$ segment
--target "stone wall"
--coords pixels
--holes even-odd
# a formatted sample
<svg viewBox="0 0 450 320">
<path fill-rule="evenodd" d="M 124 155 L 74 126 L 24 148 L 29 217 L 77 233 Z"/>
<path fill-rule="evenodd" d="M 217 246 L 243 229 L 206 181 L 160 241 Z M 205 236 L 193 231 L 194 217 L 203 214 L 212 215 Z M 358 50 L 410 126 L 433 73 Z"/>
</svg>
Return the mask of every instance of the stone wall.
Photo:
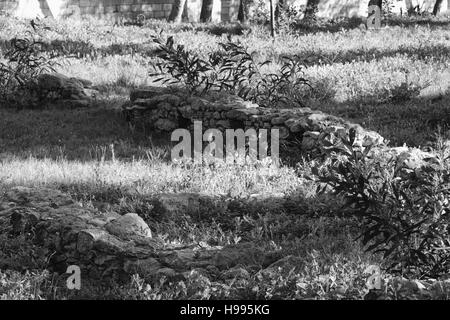
<svg viewBox="0 0 450 320">
<path fill-rule="evenodd" d="M 93 1 L 89 0 L 0 0 L 0 11 L 10 12 L 16 16 L 27 18 L 42 17 L 52 17 L 58 19 L 67 17 L 90 16 L 107 19 L 129 18 L 131 19 L 135 18 L 139 15 L 143 15 L 147 18 L 165 19 L 169 17 L 174 0 L 97 0 Z M 201 0 L 187 0 L 186 10 L 184 14 L 185 20 L 193 22 L 198 21 L 202 2 Z M 213 10 L 213 21 L 218 22 L 221 18 L 221 12 L 222 6 L 227 12 L 229 11 L 229 2 L 234 0 L 223 1 L 222 5 L 216 1 Z M 225 20 L 228 19 L 224 16 Z"/>
<path fill-rule="evenodd" d="M 222 0 L 221 13 L 221 21 L 237 21 L 238 19 L 238 13 L 240 0 Z"/>
<path fill-rule="evenodd" d="M 350 17 L 367 17 L 369 0 L 343 0 L 339 1 L 323 0 L 319 2 L 317 15 L 320 17 L 329 18 L 334 18 L 343 16 Z M 421 12 L 425 11 L 432 12 L 436 0 L 410 0 L 412 6 L 415 7 L 417 6 Z M 391 7 L 392 13 L 405 15 L 407 12 L 407 8 L 406 1 L 398 0 L 396 1 L 391 1 Z M 448 11 L 448 6 L 449 4 L 447 0 L 443 0 L 440 12 L 442 13 Z"/>
<path fill-rule="evenodd" d="M 104 18 L 127 17 L 133 18 L 140 14 L 144 14 L 148 17 L 157 18 L 166 18 L 169 14 L 174 0 L 98 0 L 94 1 L 86 0 L 17 0 L 15 1 L 7 0 L 5 1 L 0 1 L 0 10 L 11 12 L 15 15 L 20 17 L 31 18 L 38 16 L 45 17 L 43 16 L 53 17 L 58 19 L 70 16 L 92 16 Z"/>
<path fill-rule="evenodd" d="M 354 17 L 367 17 L 369 0 L 319 0 L 318 7 L 317 16 L 321 18 Z M 418 6 L 420 11 L 425 11 L 432 12 L 436 0 L 408 0 L 411 2 L 411 6 L 415 7 Z M 392 3 L 391 9 L 394 14 L 407 14 L 407 8 L 406 1 L 400 0 L 395 1 L 391 1 Z M 296 8 L 299 9 L 303 6 L 306 6 L 307 0 L 286 0 Z M 448 11 L 450 3 L 448 0 L 443 0 L 441 7 L 440 13 L 444 13 Z M 269 3 L 267 0 L 266 8 L 267 12 L 269 9 Z"/>
<path fill-rule="evenodd" d="M 245 101 L 238 97 L 219 93 L 205 97 L 192 96 L 182 90 L 154 87 L 136 90 L 130 94 L 130 102 L 125 104 L 123 108 L 126 118 L 130 123 L 132 127 L 153 129 L 170 132 L 178 128 L 192 129 L 194 121 L 202 121 L 202 130 L 217 129 L 222 131 L 228 129 L 269 129 L 279 129 L 279 135 L 281 143 L 295 142 L 303 151 L 320 151 L 321 141 L 331 134 L 335 136 L 346 135 L 350 128 L 355 128 L 357 135 L 357 143 L 363 145 L 380 145 L 384 139 L 376 132 L 364 130 L 361 126 L 347 122 L 343 119 L 306 108 L 293 108 L 287 109 L 269 108 L 263 108 L 253 103 Z"/>
<path fill-rule="evenodd" d="M 149 18 L 163 19 L 169 16 L 174 0 L 0 0 L 0 11 L 5 11 L 21 17 L 30 18 L 48 16 L 56 18 L 63 18 L 69 16 L 92 16 L 109 19 L 116 19 L 120 17 L 133 18 L 141 14 Z M 352 16 L 367 17 L 368 0 L 345 0 L 341 1 L 331 0 L 320 0 L 317 16 L 327 18 L 335 18 L 341 16 L 354 17 Z M 216 22 L 223 21 L 236 21 L 239 7 L 239 0 L 214 0 L 212 21 Z M 202 0 L 188 0 L 184 16 L 186 21 L 198 22 Z M 434 5 L 435 0 L 411 0 L 411 4 L 425 11 L 431 11 Z M 406 1 L 394 1 L 393 13 L 406 12 Z M 306 4 L 306 0 L 290 0 L 289 2 L 299 8 Z M 446 12 L 449 7 L 449 0 L 444 0 L 441 6 L 441 12 Z"/>
</svg>

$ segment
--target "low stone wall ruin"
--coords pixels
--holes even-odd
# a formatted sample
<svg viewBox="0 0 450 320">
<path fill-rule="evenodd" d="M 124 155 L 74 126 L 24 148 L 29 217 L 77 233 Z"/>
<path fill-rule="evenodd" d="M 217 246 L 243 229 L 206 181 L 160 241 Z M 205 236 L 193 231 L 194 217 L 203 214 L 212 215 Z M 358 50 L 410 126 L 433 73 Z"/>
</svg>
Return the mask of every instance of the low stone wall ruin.
<svg viewBox="0 0 450 320">
<path fill-rule="evenodd" d="M 68 267 L 72 265 L 79 266 L 83 279 L 126 281 L 131 275 L 136 274 L 149 281 L 162 276 L 172 279 L 183 279 L 193 270 L 216 277 L 226 278 L 239 265 L 257 265 L 263 270 L 281 258 L 278 251 L 269 252 L 259 249 L 256 245 L 251 243 L 203 248 L 195 245 L 191 246 L 169 245 L 153 236 L 148 224 L 136 213 L 129 213 L 122 216 L 114 212 L 102 212 L 81 206 L 68 195 L 57 190 L 42 188 L 15 187 L 0 196 L 0 225 L 4 227 L 9 225 L 13 236 L 21 235 L 47 251 L 45 256 L 50 256 L 49 269 L 54 272 L 65 273 Z M 151 197 L 147 200 L 160 209 L 162 214 L 181 214 L 176 207 L 185 210 L 187 205 L 191 206 L 199 203 L 199 195 L 163 195 Z"/>
<path fill-rule="evenodd" d="M 168 88 L 150 87 L 146 89 L 135 90 L 130 95 L 130 102 L 122 106 L 126 118 L 133 127 L 154 129 L 167 132 L 171 132 L 178 128 L 192 129 L 194 121 L 202 121 L 202 127 L 204 131 L 211 128 L 223 131 L 227 129 L 253 129 L 257 130 L 264 129 L 279 129 L 280 144 L 289 144 L 293 142 L 303 151 L 308 152 L 316 151 L 321 147 L 321 143 L 331 132 L 336 136 L 346 135 L 351 127 L 355 129 L 357 134 L 356 142 L 363 146 L 371 145 L 375 146 L 383 143 L 383 139 L 378 133 L 364 129 L 359 125 L 348 122 L 341 118 L 329 115 L 322 112 L 308 108 L 294 108 L 290 109 L 264 108 L 235 96 L 223 94 L 211 95 L 207 97 L 202 97 L 190 95 L 182 90 L 173 90 Z"/>
</svg>

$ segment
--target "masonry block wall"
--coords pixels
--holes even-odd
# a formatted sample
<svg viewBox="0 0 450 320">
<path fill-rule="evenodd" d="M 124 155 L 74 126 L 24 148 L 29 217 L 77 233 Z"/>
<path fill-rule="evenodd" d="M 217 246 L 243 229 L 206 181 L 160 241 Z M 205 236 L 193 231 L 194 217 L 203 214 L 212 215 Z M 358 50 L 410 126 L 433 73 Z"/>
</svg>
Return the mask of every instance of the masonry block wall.
<svg viewBox="0 0 450 320">
<path fill-rule="evenodd" d="M 233 95 L 210 93 L 210 95 L 201 97 L 192 95 L 185 91 L 173 88 L 149 87 L 145 89 L 133 90 L 130 95 L 130 101 L 123 105 L 123 112 L 131 128 L 147 130 L 157 130 L 170 133 L 179 128 L 194 129 L 195 121 L 201 121 L 202 132 L 208 129 L 216 129 L 224 133 L 227 129 L 260 130 L 265 129 L 269 131 L 277 129 L 281 145 L 293 143 L 303 151 L 312 154 L 322 153 L 323 141 L 329 139 L 330 135 L 344 137 L 351 127 L 355 130 L 358 143 L 364 146 L 382 144 L 384 140 L 378 133 L 364 129 L 360 126 L 330 115 L 308 108 L 291 108 L 287 109 L 273 108 L 264 108 Z"/>
<path fill-rule="evenodd" d="M 100 18 L 135 18 L 140 15 L 150 18 L 163 19 L 168 18 L 175 0 L 0 0 L 0 11 L 5 11 L 24 18 L 29 18 L 49 16 L 57 19 L 72 16 L 92 16 Z M 353 16 L 363 17 L 367 16 L 368 0 L 320 0 L 317 16 L 325 18 L 335 18 L 340 16 L 355 17 Z M 229 21 L 237 21 L 240 0 L 214 0 L 212 22 Z M 431 11 L 436 0 L 412 0 L 404 1 L 394 1 L 393 13 L 406 13 L 406 2 L 410 2 L 412 6 L 417 7 L 422 11 Z M 188 0 L 184 14 L 184 19 L 190 22 L 198 22 L 203 0 Z M 306 4 L 306 0 L 286 0 L 291 4 L 299 7 Z M 444 0 L 441 6 L 441 12 L 448 12 L 450 0 Z"/>
<path fill-rule="evenodd" d="M 367 17 L 369 0 L 323 0 L 319 2 L 317 16 L 325 18 L 333 18 L 345 16 L 346 17 Z M 406 1 L 402 0 L 397 0 L 395 1 L 391 1 L 390 7 L 393 14 L 401 14 L 405 15 L 407 12 L 407 2 L 410 2 L 411 7 L 417 7 L 422 12 L 432 12 L 436 0 L 410 0 Z M 443 0 L 440 9 L 440 13 L 448 12 L 450 1 L 447 0 Z M 307 2 L 304 0 L 292 0 L 295 2 Z"/>
<path fill-rule="evenodd" d="M 238 19 L 238 13 L 240 0 L 222 0 L 221 11 L 221 21 L 237 21 Z"/>
<path fill-rule="evenodd" d="M 169 16 L 174 0 L 18 0 L 14 1 L 8 0 L 4 1 L 0 0 L 0 10 L 10 12 L 17 16 L 28 18 L 32 18 L 38 16 L 49 16 L 57 19 L 72 16 L 92 16 L 100 18 L 128 17 L 132 18 L 140 15 L 144 15 L 149 18 L 166 18 Z M 202 0 L 189 0 L 188 6 L 191 7 Z"/>
<path fill-rule="evenodd" d="M 0 11 L 8 12 L 20 17 L 28 18 L 41 17 L 52 17 L 58 19 L 66 17 L 88 16 L 92 16 L 100 18 L 135 18 L 141 14 L 147 18 L 167 19 L 170 14 L 174 0 L 14 0 L 0 0 Z M 202 2 L 202 0 L 187 0 L 186 9 L 184 13 L 185 20 L 192 22 L 199 21 Z M 223 18 L 228 21 L 226 16 L 221 16 L 222 6 L 229 7 L 228 1 L 234 1 L 239 5 L 238 0 L 226 0 L 221 5 L 220 1 L 215 1 L 213 8 L 213 15 L 212 20 L 217 23 Z"/>
</svg>

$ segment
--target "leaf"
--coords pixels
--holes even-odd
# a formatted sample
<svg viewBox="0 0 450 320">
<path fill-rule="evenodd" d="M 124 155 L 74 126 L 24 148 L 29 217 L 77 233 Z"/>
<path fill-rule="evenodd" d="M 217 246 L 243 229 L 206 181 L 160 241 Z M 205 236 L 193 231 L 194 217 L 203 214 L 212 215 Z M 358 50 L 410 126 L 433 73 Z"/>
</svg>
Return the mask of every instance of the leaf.
<svg viewBox="0 0 450 320">
<path fill-rule="evenodd" d="M 382 239 L 369 246 L 366 250 L 368 252 L 370 252 L 377 248 L 381 245 L 385 243 L 385 239 Z M 385 250 L 384 248 L 383 251 Z"/>
<path fill-rule="evenodd" d="M 353 128 L 352 127 L 349 131 L 349 141 L 351 145 L 353 145 L 355 141 L 356 137 L 356 130 Z"/>
<path fill-rule="evenodd" d="M 173 36 L 172 36 L 168 37 L 168 38 L 166 42 L 166 46 L 170 48 L 172 48 L 174 43 Z"/>
</svg>

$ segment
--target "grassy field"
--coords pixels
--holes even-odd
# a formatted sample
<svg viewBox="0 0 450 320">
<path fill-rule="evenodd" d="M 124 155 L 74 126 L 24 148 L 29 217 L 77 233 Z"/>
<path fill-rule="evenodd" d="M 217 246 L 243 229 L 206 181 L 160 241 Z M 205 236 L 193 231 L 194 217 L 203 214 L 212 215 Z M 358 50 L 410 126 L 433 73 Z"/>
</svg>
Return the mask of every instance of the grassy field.
<svg viewBox="0 0 450 320">
<path fill-rule="evenodd" d="M 8 241 L 6 233 L 0 243 L 0 299 L 116 298 L 143 299 L 206 298 L 361 299 L 366 292 L 364 269 L 371 264 L 382 265 L 380 257 L 365 253 L 361 244 L 355 240 L 358 225 L 353 218 L 340 216 L 336 209 L 340 200 L 315 194 L 316 185 L 304 177 L 310 172 L 311 163 L 301 160 L 296 166 L 228 165 L 213 167 L 171 164 L 168 137 L 130 132 L 120 112 L 120 105 L 126 101 L 130 89 L 152 84 L 148 71 L 155 58 L 150 36 L 160 31 L 200 54 L 219 49 L 217 44 L 231 34 L 254 51 L 258 61 L 273 60 L 268 71 L 277 69 L 282 55 L 298 55 L 305 58 L 304 73 L 315 89 L 303 91 L 305 103 L 312 108 L 344 117 L 379 132 L 394 145 L 433 146 L 438 132 L 441 139 L 448 139 L 450 70 L 450 24 L 440 20 L 392 20 L 388 26 L 376 31 L 368 31 L 345 23 L 283 34 L 273 43 L 264 27 L 242 27 L 235 25 L 171 25 L 155 21 L 148 22 L 144 27 L 112 25 L 101 21 L 44 22 L 50 29 L 41 31 L 49 53 L 59 53 L 57 70 L 65 74 L 89 79 L 101 91 L 95 106 L 89 109 L 14 109 L 2 104 L 0 111 L 0 192 L 15 186 L 47 186 L 68 192 L 85 206 L 106 210 L 152 214 L 143 201 L 147 196 L 165 192 L 198 192 L 235 201 L 239 208 L 231 220 L 227 212 L 218 212 L 208 221 L 191 221 L 187 215 L 171 222 L 157 221 L 152 225 L 153 233 L 165 241 L 189 244 L 203 242 L 224 245 L 241 241 L 252 241 L 263 247 L 274 247 L 302 259 L 301 271 L 293 273 L 274 273 L 271 279 L 263 278 L 253 269 L 248 280 L 222 283 L 193 274 L 184 284 L 155 283 L 147 284 L 135 277 L 127 286 L 112 285 L 107 288 L 85 287 L 79 292 L 68 292 L 61 278 L 46 271 L 46 257 L 39 256 L 39 249 L 27 243 Z M 21 36 L 31 28 L 27 22 L 4 17 L 0 22 L 0 53 L 6 50 L 9 38 Z M 271 197 L 270 205 L 254 203 L 251 197 L 256 194 Z M 279 199 L 294 199 L 291 206 L 281 205 Z"/>
</svg>

